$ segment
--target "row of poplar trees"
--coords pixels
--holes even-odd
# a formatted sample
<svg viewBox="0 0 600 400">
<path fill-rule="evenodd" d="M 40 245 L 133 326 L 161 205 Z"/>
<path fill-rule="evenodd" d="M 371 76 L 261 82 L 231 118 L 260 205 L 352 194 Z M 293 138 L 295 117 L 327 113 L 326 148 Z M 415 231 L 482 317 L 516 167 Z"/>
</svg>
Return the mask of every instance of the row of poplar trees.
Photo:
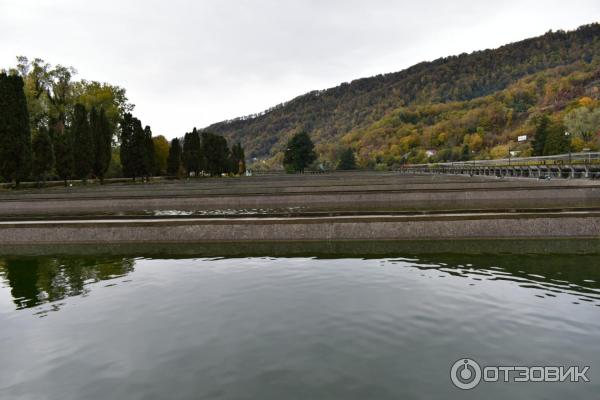
<svg viewBox="0 0 600 400">
<path fill-rule="evenodd" d="M 156 161 L 154 143 L 152 139 L 152 132 L 150 126 L 143 128 L 140 120 L 134 117 L 130 113 L 126 113 L 121 122 L 120 138 L 121 142 L 120 153 L 123 175 L 131 178 L 135 181 L 136 178 L 148 179 L 156 169 Z"/>
<path fill-rule="evenodd" d="M 0 73 L 0 178 L 13 181 L 18 185 L 22 181 L 33 176 L 39 183 L 52 175 L 60 177 L 67 185 L 68 179 L 80 179 L 84 181 L 91 177 L 98 178 L 102 184 L 111 162 L 113 135 L 110 123 L 104 110 L 92 107 L 89 111 L 81 104 L 75 104 L 69 118 L 50 119 L 36 130 L 32 138 L 26 97 L 23 90 L 23 79 L 20 75 Z M 206 174 L 214 176 L 226 173 L 241 174 L 245 173 L 245 157 L 243 147 L 238 143 L 230 149 L 224 137 L 206 132 L 201 133 L 195 129 L 182 139 L 172 139 L 167 162 L 167 173 L 172 176 L 193 175 L 197 176 Z M 124 177 L 148 179 L 158 168 L 151 128 L 147 126 L 143 127 L 141 121 L 126 112 L 120 122 L 120 160 Z M 68 127 L 63 123 L 65 119 L 69 122 Z"/>
<path fill-rule="evenodd" d="M 213 176 L 224 174 L 244 174 L 246 170 L 244 148 L 238 142 L 230 149 L 225 138 L 205 131 L 199 133 L 195 127 L 192 132 L 186 133 L 182 139 L 176 138 L 171 141 L 169 153 L 167 161 L 167 173 L 171 176 L 191 175 L 198 176 L 202 174 L 207 174 Z"/>
<path fill-rule="evenodd" d="M 0 176 L 5 180 L 14 181 L 17 187 L 22 180 L 33 177 L 40 182 L 53 172 L 67 183 L 68 179 L 77 178 L 85 181 L 92 175 L 103 181 L 111 159 L 112 134 L 109 121 L 103 109 L 97 110 L 93 108 L 88 112 L 82 104 L 75 104 L 70 128 L 66 129 L 57 121 L 49 120 L 46 125 L 40 127 L 32 139 L 26 98 L 23 89 L 24 83 L 21 76 L 0 73 Z"/>
<path fill-rule="evenodd" d="M 23 90 L 23 80 L 18 76 L 8 75 L 4 73 L 0 73 L 0 176 L 7 180 L 14 180 L 18 186 L 19 182 L 29 176 L 31 165 L 31 133 L 29 125 L 29 119 L 26 100 Z"/>
</svg>

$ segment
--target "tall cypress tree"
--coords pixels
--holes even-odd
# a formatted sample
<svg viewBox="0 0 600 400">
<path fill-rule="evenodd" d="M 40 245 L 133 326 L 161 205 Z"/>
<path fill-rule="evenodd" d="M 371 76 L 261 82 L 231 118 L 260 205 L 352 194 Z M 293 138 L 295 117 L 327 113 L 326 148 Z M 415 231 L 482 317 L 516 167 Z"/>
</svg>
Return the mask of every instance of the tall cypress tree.
<svg viewBox="0 0 600 400">
<path fill-rule="evenodd" d="M 132 157 L 132 150 L 134 139 L 134 119 L 131 113 L 125 113 L 120 124 L 120 153 L 123 175 L 126 177 L 131 177 L 135 179 L 134 163 Z"/>
<path fill-rule="evenodd" d="M 196 173 L 197 175 L 202 171 L 206 169 L 206 156 L 203 150 L 202 141 L 202 137 L 200 133 L 194 128 L 192 133 L 194 138 L 194 148 L 196 151 L 197 164 L 196 169 L 197 169 Z"/>
<path fill-rule="evenodd" d="M 52 170 L 54 166 L 54 152 L 52 143 L 48 131 L 45 127 L 40 127 L 37 134 L 34 138 L 32 142 L 33 157 L 32 164 L 32 170 L 33 176 L 38 180 L 38 185 L 46 180 L 47 176 Z"/>
<path fill-rule="evenodd" d="M 167 172 L 169 176 L 178 176 L 181 167 L 182 157 L 182 149 L 180 139 L 174 138 L 171 142 L 168 155 L 167 162 Z"/>
<path fill-rule="evenodd" d="M 68 181 L 73 175 L 73 146 L 70 131 L 64 131 L 60 133 L 55 132 L 54 137 L 55 170 L 57 174 L 64 182 L 65 186 L 68 186 Z"/>
<path fill-rule="evenodd" d="M 183 167 L 184 167 L 186 174 L 189 178 L 191 172 L 193 169 L 193 163 L 192 150 L 191 141 L 192 143 L 191 136 L 192 135 L 190 132 L 186 132 L 183 137 L 182 156 Z"/>
<path fill-rule="evenodd" d="M 154 143 L 152 139 L 152 132 L 150 126 L 146 126 L 144 130 L 144 141 L 143 145 L 144 149 L 144 176 L 149 177 L 153 175 L 153 173 L 156 169 L 156 159 L 154 147 Z"/>
<path fill-rule="evenodd" d="M 94 143 L 91 132 L 90 125 L 85 107 L 81 104 L 76 104 L 74 108 L 73 124 L 72 125 L 71 130 L 73 137 L 74 172 L 74 174 L 85 182 L 92 171 L 92 169 L 94 162 Z"/>
<path fill-rule="evenodd" d="M 193 172 L 197 177 L 202 169 L 202 156 L 200 136 L 196 128 L 195 127 L 191 133 L 186 133 L 184 137 L 183 150 L 183 159 L 184 165 L 188 175 Z"/>
<path fill-rule="evenodd" d="M 231 158 L 231 163 L 230 170 L 232 173 L 241 175 L 245 173 L 246 169 L 245 162 L 245 153 L 243 148 L 239 142 L 232 146 L 230 160 Z"/>
<path fill-rule="evenodd" d="M 111 158 L 112 144 L 112 132 L 109 121 L 103 108 L 101 108 L 99 114 L 98 112 L 94 123 L 92 123 L 92 116 L 95 112 L 94 107 L 90 115 L 90 121 L 93 139 L 94 141 L 94 155 L 93 174 L 99 179 L 101 184 L 103 184 L 106 171 L 108 170 Z"/>
<path fill-rule="evenodd" d="M 133 178 L 146 176 L 146 154 L 147 150 L 146 145 L 146 134 L 141 122 L 138 118 L 133 118 L 133 137 L 130 154 L 133 172 Z"/>
<path fill-rule="evenodd" d="M 219 135 L 203 132 L 203 143 L 202 141 L 203 152 L 206 157 L 206 168 L 209 173 L 214 176 L 229 172 L 231 167 L 230 158 L 230 151 L 226 139 Z"/>
<path fill-rule="evenodd" d="M 99 128 L 99 115 L 94 105 L 89 112 L 89 128 L 90 136 L 92 144 L 92 160 L 90 172 L 95 175 L 95 166 L 96 162 L 97 150 L 96 146 L 97 142 L 96 140 Z"/>
<path fill-rule="evenodd" d="M 121 161 L 123 168 L 123 172 L 126 177 L 131 177 L 134 181 L 138 177 L 148 176 L 148 169 L 149 161 L 147 156 L 149 145 L 147 139 L 147 131 L 143 128 L 140 120 L 127 113 L 124 117 L 121 123 Z M 151 132 L 148 126 L 147 129 L 151 139 Z"/>
<path fill-rule="evenodd" d="M 0 73 L 0 175 L 5 179 L 14 181 L 17 188 L 21 181 L 29 175 L 31 163 L 31 135 L 28 112 L 23 80 L 20 76 Z"/>
</svg>

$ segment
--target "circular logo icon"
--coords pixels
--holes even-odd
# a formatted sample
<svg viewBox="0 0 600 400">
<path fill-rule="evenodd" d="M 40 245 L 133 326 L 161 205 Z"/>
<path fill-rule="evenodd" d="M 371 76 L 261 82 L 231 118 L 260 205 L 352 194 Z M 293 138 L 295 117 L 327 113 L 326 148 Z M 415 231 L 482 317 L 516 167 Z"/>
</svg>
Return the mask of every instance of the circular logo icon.
<svg viewBox="0 0 600 400">
<path fill-rule="evenodd" d="M 465 358 L 456 361 L 453 365 L 450 372 L 452 382 L 457 387 L 464 390 L 472 389 L 478 385 L 482 376 L 481 368 L 477 362 L 471 359 Z"/>
</svg>

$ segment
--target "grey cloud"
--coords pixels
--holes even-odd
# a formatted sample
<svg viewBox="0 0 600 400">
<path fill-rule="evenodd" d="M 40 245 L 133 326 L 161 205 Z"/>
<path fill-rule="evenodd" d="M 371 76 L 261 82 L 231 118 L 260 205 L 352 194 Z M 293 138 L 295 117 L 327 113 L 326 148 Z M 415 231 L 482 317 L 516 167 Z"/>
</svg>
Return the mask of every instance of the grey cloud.
<svg viewBox="0 0 600 400">
<path fill-rule="evenodd" d="M 98 3 L 70 0 L 0 0 L 0 66 L 13 65 L 17 54 L 43 58 L 50 62 L 76 66 L 83 78 L 107 81 L 125 87 L 132 102 L 136 104 L 136 114 L 156 132 L 171 137 L 178 136 L 195 126 L 201 127 L 220 120 L 257 112 L 310 90 L 329 87 L 360 77 L 400 70 L 417 62 L 466 51 L 492 47 L 542 33 L 550 29 L 570 29 L 595 20 L 600 13 L 600 3 L 593 0 L 551 1 L 458 1 L 318 0 L 253 0 L 241 1 L 211 0 L 195 1 L 173 0 L 108 0 Z"/>
</svg>

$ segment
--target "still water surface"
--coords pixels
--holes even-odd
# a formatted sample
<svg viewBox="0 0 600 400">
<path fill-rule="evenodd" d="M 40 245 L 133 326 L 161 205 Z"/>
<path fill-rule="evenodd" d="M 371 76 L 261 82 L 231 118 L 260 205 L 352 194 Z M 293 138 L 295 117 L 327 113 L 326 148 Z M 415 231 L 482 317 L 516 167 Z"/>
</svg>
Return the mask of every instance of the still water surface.
<svg viewBox="0 0 600 400">
<path fill-rule="evenodd" d="M 280 257 L 159 259 L 116 257 L 0 257 L 0 399 L 398 399 L 402 398 L 489 399 L 597 398 L 600 389 L 600 256 L 567 255 L 539 256 L 476 256 L 439 255 L 427 257 L 355 258 L 290 258 Z M 573 384 L 547 383 L 528 384 L 482 383 L 471 392 L 453 388 L 448 371 L 455 360 L 469 356 L 484 365 L 590 365 L 590 383 Z"/>
</svg>

